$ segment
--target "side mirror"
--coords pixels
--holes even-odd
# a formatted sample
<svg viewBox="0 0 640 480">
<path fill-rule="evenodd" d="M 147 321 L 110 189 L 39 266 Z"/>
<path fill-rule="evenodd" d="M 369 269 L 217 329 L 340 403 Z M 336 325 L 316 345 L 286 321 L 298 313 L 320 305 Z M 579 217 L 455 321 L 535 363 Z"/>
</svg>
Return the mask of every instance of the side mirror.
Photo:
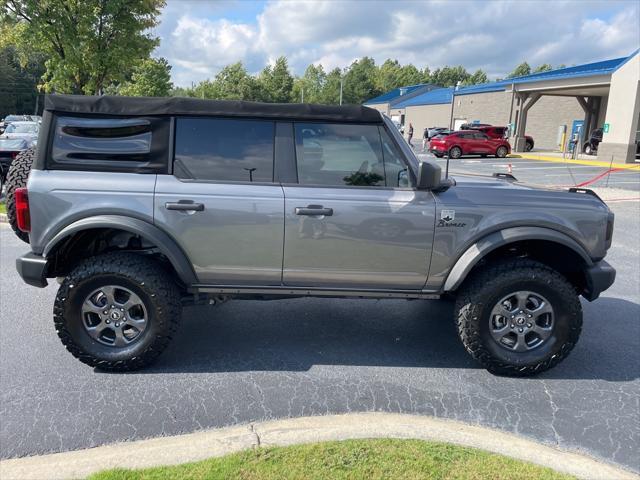
<svg viewBox="0 0 640 480">
<path fill-rule="evenodd" d="M 440 166 L 427 162 L 420 162 L 418 170 L 417 188 L 419 189 L 430 190 L 440 188 L 442 175 Z"/>
</svg>

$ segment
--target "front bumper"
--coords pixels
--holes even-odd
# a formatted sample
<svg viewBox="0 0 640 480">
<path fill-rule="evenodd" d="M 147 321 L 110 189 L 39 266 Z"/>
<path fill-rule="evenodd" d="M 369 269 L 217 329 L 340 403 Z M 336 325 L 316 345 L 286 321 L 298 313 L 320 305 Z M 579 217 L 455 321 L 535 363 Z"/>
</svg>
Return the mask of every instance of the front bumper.
<svg viewBox="0 0 640 480">
<path fill-rule="evenodd" d="M 37 255 L 31 252 L 30 252 L 16 259 L 16 268 L 23 281 L 27 284 L 41 288 L 47 287 L 48 283 L 46 277 L 48 262 L 46 258 Z"/>
<path fill-rule="evenodd" d="M 587 300 L 592 301 L 598 298 L 601 292 L 605 291 L 614 283 L 616 275 L 616 270 L 609 264 L 605 261 L 600 261 L 585 270 L 586 284 L 585 289 L 582 294 Z"/>
</svg>

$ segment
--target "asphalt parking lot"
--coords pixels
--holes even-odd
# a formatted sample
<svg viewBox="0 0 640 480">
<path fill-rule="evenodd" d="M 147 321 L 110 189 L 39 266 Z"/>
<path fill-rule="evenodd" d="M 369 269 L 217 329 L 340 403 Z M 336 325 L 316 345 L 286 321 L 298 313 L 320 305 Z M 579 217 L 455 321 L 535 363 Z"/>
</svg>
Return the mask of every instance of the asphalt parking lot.
<svg viewBox="0 0 640 480">
<path fill-rule="evenodd" d="M 575 449 L 640 472 L 640 286 L 640 201 L 611 202 L 616 218 L 616 231 L 608 259 L 618 270 L 618 282 L 595 303 L 583 302 L 585 323 L 582 338 L 571 356 L 557 368 L 531 379 L 499 378 L 481 369 L 466 355 L 453 327 L 451 303 L 428 301 L 301 299 L 265 302 L 231 301 L 217 307 L 187 307 L 179 334 L 154 368 L 130 374 L 109 374 L 94 370 L 76 361 L 62 346 L 54 331 L 51 314 L 56 285 L 41 290 L 24 285 L 15 271 L 14 258 L 28 249 L 4 223 L 0 230 L 0 459 L 89 447 L 122 440 L 130 440 L 274 418 L 360 411 L 381 411 L 426 414 L 501 429 L 564 448 Z M 484 159 L 478 163 L 460 164 L 482 174 L 505 160 Z M 535 162 L 515 163 L 514 175 L 524 177 L 528 167 L 557 165 Z M 561 184 L 565 180 L 557 175 L 545 183 Z"/>
<path fill-rule="evenodd" d="M 498 172 L 507 174 L 510 164 L 512 173 L 518 180 L 534 184 L 562 186 L 572 186 L 584 184 L 585 188 L 616 188 L 640 192 L 640 162 L 635 168 L 622 170 L 614 168 L 566 163 L 560 163 L 511 157 L 505 158 L 482 158 L 478 156 L 471 156 L 450 161 L 450 173 L 469 173 L 489 175 Z M 417 149 L 418 157 L 436 161 L 445 171 L 446 159 L 439 159 L 430 154 L 423 154 Z"/>
</svg>

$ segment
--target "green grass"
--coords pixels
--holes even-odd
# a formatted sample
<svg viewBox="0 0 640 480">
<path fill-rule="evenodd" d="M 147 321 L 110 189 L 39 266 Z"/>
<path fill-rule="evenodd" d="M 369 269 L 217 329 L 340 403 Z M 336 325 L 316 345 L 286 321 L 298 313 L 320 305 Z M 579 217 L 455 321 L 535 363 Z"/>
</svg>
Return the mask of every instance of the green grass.
<svg viewBox="0 0 640 480">
<path fill-rule="evenodd" d="M 329 479 L 390 479 L 399 480 L 406 479 L 479 480 L 483 479 L 498 480 L 536 479 L 541 480 L 570 479 L 574 477 L 557 473 L 552 470 L 476 449 L 460 447 L 448 444 L 413 440 L 382 439 L 378 440 L 355 440 L 273 448 L 261 448 L 195 463 L 138 470 L 114 469 L 91 475 L 90 480 L 188 480 L 219 479 L 265 480 L 296 479 L 322 480 Z"/>
<path fill-rule="evenodd" d="M 3 200 L 2 202 L 1 200 L 0 205 L 0 213 L 5 214 L 6 214 L 6 205 Z"/>
</svg>

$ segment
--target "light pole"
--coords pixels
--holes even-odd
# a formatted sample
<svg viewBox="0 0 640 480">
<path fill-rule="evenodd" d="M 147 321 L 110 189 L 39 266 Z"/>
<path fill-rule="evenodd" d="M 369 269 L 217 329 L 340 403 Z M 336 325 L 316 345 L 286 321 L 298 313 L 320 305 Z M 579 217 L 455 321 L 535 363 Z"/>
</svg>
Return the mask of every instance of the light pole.
<svg viewBox="0 0 640 480">
<path fill-rule="evenodd" d="M 340 80 L 340 93 L 339 104 L 342 105 L 343 101 L 343 85 L 344 79 L 341 75 Z"/>
</svg>

